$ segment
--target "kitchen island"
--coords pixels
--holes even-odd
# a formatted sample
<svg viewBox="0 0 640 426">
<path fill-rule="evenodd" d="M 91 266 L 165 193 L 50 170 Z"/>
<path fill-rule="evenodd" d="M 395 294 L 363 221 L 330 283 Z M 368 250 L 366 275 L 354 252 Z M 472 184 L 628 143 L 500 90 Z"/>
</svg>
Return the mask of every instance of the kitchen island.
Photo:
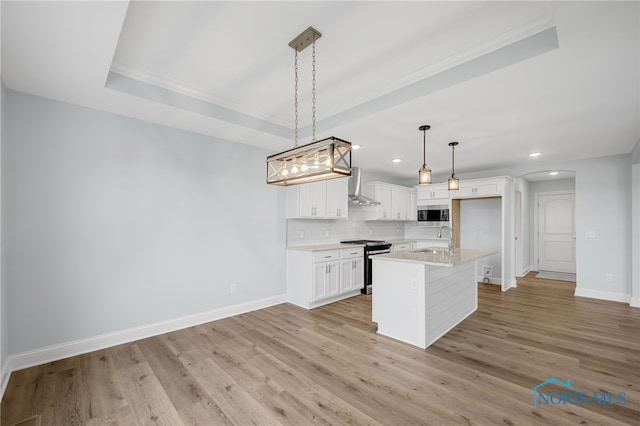
<svg viewBox="0 0 640 426">
<path fill-rule="evenodd" d="M 425 349 L 445 334 L 477 309 L 477 290 L 476 261 L 497 252 L 493 250 L 456 249 L 451 254 L 445 249 L 403 251 L 375 256 L 373 260 L 373 275 L 372 320 L 378 323 L 378 333 Z"/>
</svg>

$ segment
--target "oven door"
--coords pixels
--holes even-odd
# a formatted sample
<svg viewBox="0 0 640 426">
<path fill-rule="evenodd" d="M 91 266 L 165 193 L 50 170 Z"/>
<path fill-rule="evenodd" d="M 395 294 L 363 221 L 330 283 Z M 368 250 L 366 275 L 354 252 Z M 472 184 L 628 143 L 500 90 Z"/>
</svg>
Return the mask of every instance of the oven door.
<svg viewBox="0 0 640 426">
<path fill-rule="evenodd" d="M 365 262 L 364 279 L 365 285 L 361 292 L 364 294 L 372 294 L 372 257 L 376 255 L 383 254 L 391 252 L 390 246 L 383 248 L 378 248 L 370 250 L 365 249 Z"/>
</svg>

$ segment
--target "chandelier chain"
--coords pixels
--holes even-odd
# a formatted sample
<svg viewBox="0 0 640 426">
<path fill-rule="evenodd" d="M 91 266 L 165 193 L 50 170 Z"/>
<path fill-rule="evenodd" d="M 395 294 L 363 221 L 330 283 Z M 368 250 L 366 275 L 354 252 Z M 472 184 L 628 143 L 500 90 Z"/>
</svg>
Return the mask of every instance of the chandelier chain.
<svg viewBox="0 0 640 426">
<path fill-rule="evenodd" d="M 298 147 L 298 51 L 294 48 L 295 53 L 294 62 L 294 73 L 295 77 L 294 92 L 294 104 L 295 118 L 294 143 L 294 147 Z"/>
<path fill-rule="evenodd" d="M 315 40 L 312 44 L 312 141 L 316 141 L 316 45 Z"/>
</svg>

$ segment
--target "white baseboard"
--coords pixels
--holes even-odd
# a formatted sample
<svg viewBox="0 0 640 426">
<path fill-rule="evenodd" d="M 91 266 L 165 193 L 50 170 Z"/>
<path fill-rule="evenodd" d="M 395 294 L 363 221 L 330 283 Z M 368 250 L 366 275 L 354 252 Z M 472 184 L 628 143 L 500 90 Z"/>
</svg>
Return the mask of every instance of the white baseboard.
<svg viewBox="0 0 640 426">
<path fill-rule="evenodd" d="M 0 377 L 0 401 L 4 395 L 10 376 L 10 372 L 7 367 L 8 362 L 5 362 L 5 363 L 0 371 L 1 376 Z"/>
<path fill-rule="evenodd" d="M 8 356 L 6 369 L 8 373 L 18 370 L 110 347 L 158 335 L 225 318 L 283 303 L 286 303 L 286 294 L 280 295 L 227 307 L 142 326 L 50 346 Z"/>
<path fill-rule="evenodd" d="M 596 290 L 582 289 L 577 287 L 573 296 L 592 298 L 605 300 L 619 302 L 630 303 L 631 299 L 629 294 Z"/>
<path fill-rule="evenodd" d="M 635 307 L 636 307 L 640 308 L 640 297 L 632 297 L 629 302 L 630 306 Z"/>
</svg>

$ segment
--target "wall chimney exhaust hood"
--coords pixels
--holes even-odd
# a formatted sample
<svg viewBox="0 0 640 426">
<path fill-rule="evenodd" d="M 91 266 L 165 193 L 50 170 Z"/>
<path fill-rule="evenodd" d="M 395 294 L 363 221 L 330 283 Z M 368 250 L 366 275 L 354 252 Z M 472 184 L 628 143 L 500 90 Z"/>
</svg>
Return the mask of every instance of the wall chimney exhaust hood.
<svg viewBox="0 0 640 426">
<path fill-rule="evenodd" d="M 354 205 L 369 206 L 380 205 L 381 203 L 368 197 L 362 195 L 361 192 L 362 187 L 361 184 L 361 172 L 360 168 L 356 167 L 351 167 L 351 176 L 348 183 L 348 190 L 349 204 Z"/>
</svg>

